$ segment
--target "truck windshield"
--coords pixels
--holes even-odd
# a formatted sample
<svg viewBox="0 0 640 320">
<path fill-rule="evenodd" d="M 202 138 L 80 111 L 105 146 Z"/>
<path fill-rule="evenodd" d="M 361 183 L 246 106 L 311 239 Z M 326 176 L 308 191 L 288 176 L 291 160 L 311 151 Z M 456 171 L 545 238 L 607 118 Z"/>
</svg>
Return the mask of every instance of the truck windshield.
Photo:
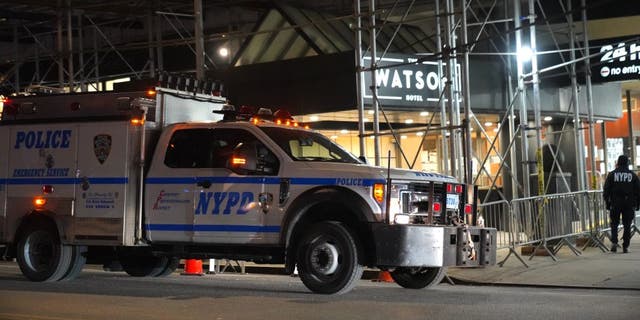
<svg viewBox="0 0 640 320">
<path fill-rule="evenodd" d="M 294 129 L 273 127 L 259 127 L 283 149 L 293 160 L 300 161 L 337 162 L 358 164 L 362 163 L 359 159 L 319 133 Z"/>
</svg>

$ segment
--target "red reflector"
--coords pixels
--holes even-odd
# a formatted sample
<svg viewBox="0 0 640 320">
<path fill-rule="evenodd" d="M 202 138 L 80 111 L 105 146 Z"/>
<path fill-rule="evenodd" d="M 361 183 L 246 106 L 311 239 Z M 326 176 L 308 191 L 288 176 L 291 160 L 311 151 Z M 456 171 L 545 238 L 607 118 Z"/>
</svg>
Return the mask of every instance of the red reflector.
<svg viewBox="0 0 640 320">
<path fill-rule="evenodd" d="M 433 211 L 437 213 L 440 213 L 441 211 L 441 204 L 438 202 L 434 202 L 433 205 Z"/>
<path fill-rule="evenodd" d="M 53 193 L 54 189 L 52 185 L 44 185 L 42 188 L 43 195 L 44 194 L 48 194 Z"/>
<path fill-rule="evenodd" d="M 448 193 L 452 193 L 453 191 L 453 185 L 451 184 L 447 184 L 446 187 L 446 192 Z"/>
<path fill-rule="evenodd" d="M 455 188 L 455 193 L 462 193 L 463 191 L 463 186 L 461 185 L 456 185 Z"/>
<path fill-rule="evenodd" d="M 472 205 L 470 204 L 465 204 L 464 209 L 464 213 L 467 214 L 471 214 L 472 212 Z"/>
</svg>

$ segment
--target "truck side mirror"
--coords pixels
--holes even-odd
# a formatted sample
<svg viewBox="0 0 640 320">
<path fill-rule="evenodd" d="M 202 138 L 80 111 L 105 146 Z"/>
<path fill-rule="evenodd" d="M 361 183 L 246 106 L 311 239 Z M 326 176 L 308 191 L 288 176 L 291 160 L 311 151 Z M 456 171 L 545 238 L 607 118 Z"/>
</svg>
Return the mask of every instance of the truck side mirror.
<svg viewBox="0 0 640 320">
<path fill-rule="evenodd" d="M 257 149 L 255 143 L 240 143 L 234 150 L 228 162 L 228 168 L 236 173 L 246 175 L 255 173 L 257 170 Z"/>
<path fill-rule="evenodd" d="M 263 145 L 257 141 L 251 141 L 253 142 L 240 143 L 234 150 L 227 162 L 227 168 L 238 174 L 249 175 L 261 175 L 259 174 L 273 175 L 277 174 L 279 165 L 277 158 Z"/>
</svg>

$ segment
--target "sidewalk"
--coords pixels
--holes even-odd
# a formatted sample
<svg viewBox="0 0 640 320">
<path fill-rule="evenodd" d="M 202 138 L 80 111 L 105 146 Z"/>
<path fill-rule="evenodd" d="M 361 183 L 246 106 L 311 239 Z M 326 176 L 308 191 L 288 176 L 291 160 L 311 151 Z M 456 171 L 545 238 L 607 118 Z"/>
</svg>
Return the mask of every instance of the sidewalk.
<svg viewBox="0 0 640 320">
<path fill-rule="evenodd" d="M 534 256 L 531 261 L 528 256 L 522 256 L 523 260 L 529 265 L 528 269 L 512 254 L 503 267 L 495 266 L 484 268 L 448 268 L 448 276 L 455 282 L 485 283 L 490 284 L 560 286 L 619 289 L 633 289 L 640 290 L 640 235 L 636 233 L 631 240 L 628 254 L 622 254 L 622 248 L 618 248 L 618 253 L 602 252 L 598 247 L 588 247 L 578 256 L 574 255 L 570 249 L 563 247 L 557 255 L 558 261 L 554 262 L 550 256 Z M 498 253 L 498 262 L 502 261 L 509 251 L 501 249 Z M 605 241 L 605 246 L 610 247 L 610 241 Z"/>
<path fill-rule="evenodd" d="M 619 248 L 617 253 L 603 252 L 597 247 L 588 247 L 577 257 L 566 245 L 556 255 L 558 261 L 554 261 L 548 256 L 535 256 L 530 261 L 528 255 L 522 257 L 529 267 L 525 267 L 513 253 L 502 267 L 494 266 L 483 268 L 463 268 L 449 267 L 447 274 L 454 283 L 538 286 L 554 286 L 573 287 L 640 290 L 640 235 L 636 234 L 631 238 L 630 253 L 622 254 L 622 248 Z M 284 274 L 283 266 L 279 265 L 259 265 L 251 263 L 245 263 L 246 272 L 256 274 Z M 378 279 L 378 270 L 367 269 L 362 279 Z M 498 252 L 497 262 L 502 261 L 509 251 L 503 249 Z M 606 239 L 605 244 L 609 249 L 611 243 Z"/>
</svg>

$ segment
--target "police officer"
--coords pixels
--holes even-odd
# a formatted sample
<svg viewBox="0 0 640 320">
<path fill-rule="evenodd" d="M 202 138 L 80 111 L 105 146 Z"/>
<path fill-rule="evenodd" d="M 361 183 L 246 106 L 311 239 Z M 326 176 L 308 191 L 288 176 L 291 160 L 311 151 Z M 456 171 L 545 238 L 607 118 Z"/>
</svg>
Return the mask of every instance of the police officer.
<svg viewBox="0 0 640 320">
<path fill-rule="evenodd" d="M 621 154 L 617 161 L 615 170 L 609 173 L 605 182 L 603 190 L 603 194 L 606 205 L 610 212 L 611 240 L 613 244 L 611 248 L 611 252 L 617 252 L 618 232 L 618 227 L 620 220 L 622 214 L 623 232 L 623 252 L 627 254 L 631 235 L 631 224 L 635 217 L 635 211 L 640 207 L 640 181 L 637 175 L 628 169 L 629 165 L 629 160 L 627 156 Z"/>
</svg>

